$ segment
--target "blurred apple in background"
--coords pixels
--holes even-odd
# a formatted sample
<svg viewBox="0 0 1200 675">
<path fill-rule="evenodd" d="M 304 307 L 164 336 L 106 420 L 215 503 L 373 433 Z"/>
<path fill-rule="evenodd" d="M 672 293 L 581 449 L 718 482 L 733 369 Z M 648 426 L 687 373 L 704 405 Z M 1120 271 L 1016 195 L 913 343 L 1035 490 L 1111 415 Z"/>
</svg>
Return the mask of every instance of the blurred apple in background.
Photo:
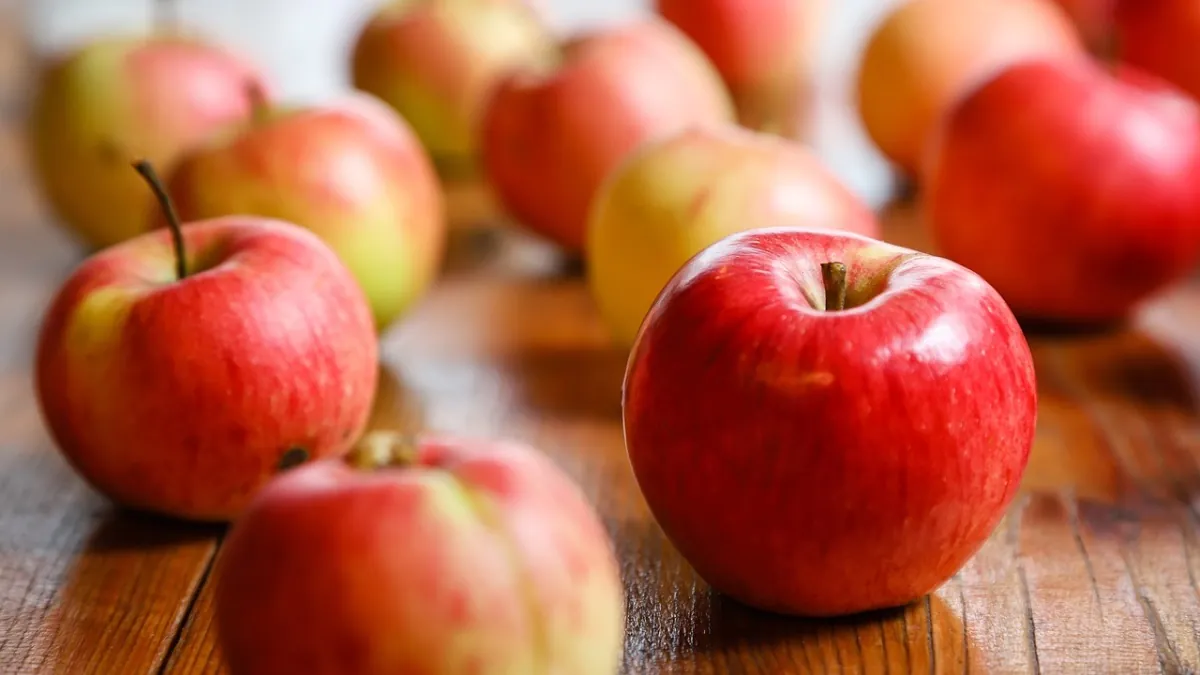
<svg viewBox="0 0 1200 675">
<path fill-rule="evenodd" d="M 237 516 L 255 492 L 275 474 L 305 461 L 344 454 L 365 428 L 377 384 L 377 340 L 366 301 L 354 279 L 332 251 L 313 234 L 288 223 L 250 216 L 231 216 L 143 234 L 94 254 L 73 271 L 53 299 L 41 328 L 36 359 L 36 393 L 47 428 L 70 464 L 97 490 L 125 506 L 192 520 L 227 520 Z"/>
<path fill-rule="evenodd" d="M 519 221 L 574 253 L 584 246 L 588 209 L 595 193 L 610 170 L 638 145 L 694 125 L 709 125 L 735 121 L 733 107 L 724 84 L 708 59 L 687 37 L 665 21 L 647 18 L 592 30 L 568 40 L 563 47 L 563 63 L 557 68 L 513 74 L 497 87 L 487 107 L 483 125 L 482 155 L 487 175 L 506 209 Z"/>
<path fill-rule="evenodd" d="M 695 41 L 713 62 L 731 91 L 738 110 L 739 122 L 752 129 L 795 137 L 817 58 L 817 46 L 828 0 L 759 0 L 752 2 L 741 0 L 656 0 L 657 11 Z"/>
<path fill-rule="evenodd" d="M 247 119 L 252 107 L 247 87 L 267 88 L 254 66 L 225 49 L 180 34 L 149 37 L 108 38 L 87 43 L 53 60 L 39 77 L 29 118 L 32 167 L 42 193 L 58 218 L 88 247 L 100 248 L 122 241 L 148 230 L 155 210 L 144 182 L 130 168 L 130 162 L 145 158 L 164 171 L 170 167 L 180 152 L 224 127 Z"/>
<path fill-rule="evenodd" d="M 863 54 L 857 76 L 858 111 L 868 135 L 900 171 L 915 177 L 926 144 L 940 117 L 957 98 L 1001 67 L 1018 60 L 1036 57 L 1075 59 L 1087 56 L 1080 38 L 1065 12 L 1049 0 L 908 0 L 891 12 L 873 33 Z"/>
<path fill-rule="evenodd" d="M 259 109 L 252 122 L 185 154 L 167 182 L 182 218 L 192 220 L 231 214 L 250 214 L 284 219 L 316 232 L 338 253 L 365 290 L 378 328 L 382 331 L 402 315 L 425 293 L 439 269 L 447 239 L 443 197 L 430 159 L 403 119 L 375 97 L 360 92 L 319 107 Z"/>
<path fill-rule="evenodd" d="M 1111 38 L 1115 8 L 1119 0 L 1053 0 L 1065 10 L 1077 29 L 1086 47 L 1095 54 L 1104 54 L 1114 47 Z M 1140 4 L 1155 4 L 1158 0 L 1134 0 Z"/>
<path fill-rule="evenodd" d="M 845 187 L 807 150 L 796 143 L 731 126 L 688 130 L 642 146 L 616 168 L 595 199 L 591 213 L 586 250 L 587 270 L 592 293 L 617 342 L 629 347 L 647 311 L 668 280 L 688 259 L 719 239 L 742 230 L 773 226 L 798 226 L 840 229 L 878 238 L 880 229 L 873 212 Z"/>
<path fill-rule="evenodd" d="M 845 232 L 784 228 L 734 233 L 697 255 L 676 273 L 651 308 L 631 354 L 623 388 L 624 427 L 631 467 L 654 517 L 681 553 L 714 589 L 761 610 L 820 616 L 848 614 L 909 604 L 947 581 L 987 540 L 1016 493 L 1034 441 L 1037 400 L 1033 361 L 1019 325 L 999 295 L 974 273 L 950 261 Z"/>
<path fill-rule="evenodd" d="M 1020 316 L 1054 321 L 1109 322 L 1125 316 L 1136 304 L 1187 274 L 1200 257 L 1200 106 L 1168 84 L 1126 67 L 1113 74 L 1092 61 L 1065 61 L 1028 61 L 1008 67 L 960 102 L 946 119 L 946 127 L 935 143 L 926 174 L 925 212 L 938 252 L 974 269 L 993 285 Z"/>
<path fill-rule="evenodd" d="M 394 0 L 384 5 L 370 20 L 356 40 L 352 57 L 352 80 L 355 87 L 377 95 L 395 108 L 411 125 L 444 177 L 470 176 L 476 170 L 477 148 L 477 127 L 485 100 L 495 82 L 511 69 L 552 64 L 557 55 L 556 42 L 529 3 L 521 0 Z"/>
<path fill-rule="evenodd" d="M 1123 62 L 1153 73 L 1183 89 L 1194 97 L 1200 100 L 1200 3 L 1195 0 L 1118 0 L 1115 14 L 1114 57 Z"/>
</svg>

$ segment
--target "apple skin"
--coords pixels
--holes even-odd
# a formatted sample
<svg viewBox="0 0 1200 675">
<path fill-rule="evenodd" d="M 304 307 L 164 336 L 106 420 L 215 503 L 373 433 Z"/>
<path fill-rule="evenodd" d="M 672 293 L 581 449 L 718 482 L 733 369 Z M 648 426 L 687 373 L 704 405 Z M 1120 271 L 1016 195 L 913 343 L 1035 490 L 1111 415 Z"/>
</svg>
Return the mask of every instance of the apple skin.
<svg viewBox="0 0 1200 675">
<path fill-rule="evenodd" d="M 352 446 L 366 423 L 377 383 L 377 340 L 361 290 L 333 252 L 314 235 L 289 223 L 239 216 L 192 223 L 183 228 L 190 271 L 185 279 L 176 282 L 173 250 L 168 230 L 148 232 L 92 255 L 76 268 L 52 301 L 41 328 L 36 359 L 36 388 L 43 419 L 66 460 L 96 489 L 123 506 L 190 520 L 227 521 L 242 509 L 256 490 L 276 473 L 289 449 L 302 448 L 311 460 L 343 454 Z"/>
<path fill-rule="evenodd" d="M 684 557 L 713 588 L 745 604 L 768 611 L 809 616 L 845 615 L 909 604 L 943 584 L 982 546 L 1011 502 L 1028 461 L 1035 430 L 1037 399 L 1033 362 L 1021 329 L 999 295 L 974 273 L 950 261 L 850 233 L 794 228 L 774 228 L 733 234 L 706 249 L 681 268 L 656 301 L 635 343 L 624 380 L 623 415 L 628 454 L 639 486 L 657 522 Z M 826 312 L 820 264 L 839 261 L 847 266 L 847 310 Z"/>
<path fill-rule="evenodd" d="M 1116 2 L 1114 14 L 1115 46 L 1116 56 L 1122 62 L 1158 76 L 1188 92 L 1192 97 L 1200 99 L 1200 4 L 1192 0 L 1112 0 Z"/>
<path fill-rule="evenodd" d="M 750 3 L 739 0 L 655 0 L 656 11 L 689 36 L 706 54 L 720 73 L 734 99 L 740 124 L 751 129 L 794 137 L 808 78 L 813 74 L 820 31 L 829 0 L 760 0 Z"/>
<path fill-rule="evenodd" d="M 236 214 L 250 214 L 282 219 L 314 231 L 339 254 L 366 292 L 378 331 L 383 331 L 412 307 L 433 283 L 445 253 L 447 230 L 444 200 L 432 162 L 402 118 L 375 97 L 357 93 L 320 106 L 262 111 L 260 118 L 185 153 L 168 179 L 168 188 L 184 221 Z"/>
<path fill-rule="evenodd" d="M 613 171 L 594 201 L 589 223 L 586 256 L 589 287 L 618 344 L 629 347 L 648 309 L 672 275 L 695 254 L 725 236 L 746 229 L 774 226 L 828 227 L 879 238 L 881 228 L 873 212 L 845 187 L 805 146 L 731 125 L 724 127 L 692 128 L 641 146 Z"/>
<path fill-rule="evenodd" d="M 1094 53 L 1101 54 L 1108 48 L 1115 11 L 1119 0 L 1053 0 L 1063 8 L 1071 19 L 1088 49 Z M 1147 3 L 1143 0 L 1136 0 L 1137 4 L 1154 4 L 1158 1 Z"/>
<path fill-rule="evenodd" d="M 533 8 L 520 0 L 394 0 L 382 6 L 366 24 L 354 42 L 351 69 L 353 86 L 380 97 L 398 111 L 409 123 L 444 175 L 471 174 L 476 170 L 478 122 L 490 90 L 500 78 L 515 68 L 540 67 L 554 62 L 557 52 L 556 41 Z"/>
<path fill-rule="evenodd" d="M 717 72 L 698 47 L 672 25 L 653 16 L 583 32 L 565 43 L 563 64 L 553 71 L 513 73 L 499 82 L 488 102 L 482 127 L 482 160 L 487 175 L 503 206 L 515 219 L 575 254 L 583 250 L 590 203 L 608 173 L 631 151 L 643 143 L 689 127 L 735 122 L 733 104 Z"/>
<path fill-rule="evenodd" d="M 110 38 L 87 44 L 54 60 L 40 77 L 28 120 L 32 171 L 43 194 L 59 221 L 90 249 L 100 249 L 147 231 L 156 208 L 143 180 L 129 168 L 130 162 L 143 158 L 164 169 L 172 164 L 180 152 L 225 127 L 248 119 L 252 108 L 250 89 L 255 88 L 266 96 L 267 86 L 257 69 L 238 55 L 187 37 Z"/>
<path fill-rule="evenodd" d="M 539 451 L 515 442 L 438 436 L 418 439 L 406 465 L 364 469 L 339 461 L 318 462 L 295 470 L 270 483 L 231 530 L 218 564 L 215 613 L 221 649 L 233 674 L 388 675 L 401 672 L 440 675 L 544 672 L 580 675 L 610 675 L 617 671 L 622 653 L 624 597 L 619 568 L 605 529 L 576 485 Z"/>
<path fill-rule="evenodd" d="M 902 174 L 917 176 L 923 152 L 942 115 L 961 96 L 997 70 L 1013 62 L 1030 58 L 1088 59 L 1088 55 L 1070 19 L 1061 8 L 1045 0 L 909 0 L 891 11 L 871 35 L 860 62 L 856 83 L 858 112 L 869 137 Z"/>
<path fill-rule="evenodd" d="M 949 115 L 944 129 L 934 142 L 925 176 L 924 212 L 937 252 L 977 271 L 996 288 L 1020 317 L 1060 323 L 1104 324 L 1120 320 L 1145 299 L 1186 275 L 1200 257 L 1200 120 L 1199 106 L 1165 82 L 1126 66 L 1111 73 L 1099 65 L 1083 61 L 1068 62 L 1029 61 L 1007 68 L 968 96 Z"/>
</svg>

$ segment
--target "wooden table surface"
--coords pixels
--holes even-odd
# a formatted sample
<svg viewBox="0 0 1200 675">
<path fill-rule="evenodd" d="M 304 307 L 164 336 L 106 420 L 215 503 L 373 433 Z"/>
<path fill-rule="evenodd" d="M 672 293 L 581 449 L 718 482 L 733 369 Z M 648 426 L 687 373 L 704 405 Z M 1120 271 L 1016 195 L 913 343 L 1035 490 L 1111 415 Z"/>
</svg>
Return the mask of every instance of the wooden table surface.
<svg viewBox="0 0 1200 675">
<path fill-rule="evenodd" d="M 473 234 L 460 226 L 443 278 L 420 308 L 385 338 L 382 386 L 372 426 L 406 429 L 440 429 L 524 439 L 545 450 L 580 482 L 602 515 L 619 551 L 628 597 L 624 672 L 733 673 L 1186 673 L 1200 669 L 1200 527 L 1200 417 L 1200 281 L 1174 290 L 1144 309 L 1130 327 L 1104 334 L 1030 336 L 1042 392 L 1038 436 L 1022 494 L 981 553 L 933 596 L 902 610 L 836 621 L 787 619 L 754 612 L 711 592 L 666 541 L 648 514 L 624 458 L 618 394 L 626 356 L 611 346 L 581 280 L 549 247 L 519 233 Z M 46 301 L 82 254 L 53 224 L 37 199 L 24 164 L 19 123 L 26 89 L 15 42 L 0 40 L 0 441 L 0 673 L 221 673 L 214 639 L 210 573 L 224 530 L 190 526 L 121 513 L 83 484 L 56 453 L 38 416 L 29 373 L 33 343 Z M 895 207 L 886 215 L 888 238 L 921 247 L 920 226 L 910 207 Z M 468 203 L 456 197 L 460 223 L 487 224 Z"/>
</svg>

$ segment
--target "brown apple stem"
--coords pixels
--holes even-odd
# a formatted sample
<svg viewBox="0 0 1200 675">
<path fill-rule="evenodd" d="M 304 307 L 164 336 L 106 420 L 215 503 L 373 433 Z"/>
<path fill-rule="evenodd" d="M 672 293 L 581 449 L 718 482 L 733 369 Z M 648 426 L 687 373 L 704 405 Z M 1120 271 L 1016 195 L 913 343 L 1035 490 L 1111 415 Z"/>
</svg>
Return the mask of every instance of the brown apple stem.
<svg viewBox="0 0 1200 675">
<path fill-rule="evenodd" d="M 382 430 L 369 432 L 363 436 L 346 457 L 346 461 L 355 468 L 367 471 L 390 467 L 403 467 L 416 463 L 418 452 L 413 438 L 399 432 Z"/>
<path fill-rule="evenodd" d="M 846 266 L 840 262 L 828 262 L 821 265 L 825 294 L 825 311 L 840 311 L 845 308 L 846 292 L 847 288 L 846 279 L 847 273 Z"/>
<path fill-rule="evenodd" d="M 150 163 L 144 159 L 134 163 L 134 168 L 140 173 L 150 186 L 167 220 L 173 243 L 176 262 L 176 273 L 178 281 L 184 279 L 187 275 L 186 253 L 183 238 L 181 222 L 165 187 Z"/>
<path fill-rule="evenodd" d="M 265 90 L 260 82 L 255 79 L 251 78 L 246 83 L 245 87 L 246 95 L 251 107 L 251 119 L 256 124 L 264 122 L 267 119 L 269 111 L 269 105 Z"/>
<path fill-rule="evenodd" d="M 170 34 L 177 33 L 179 25 L 178 8 L 176 4 L 176 0 L 155 0 L 154 5 L 153 20 L 155 29 L 159 32 Z"/>
</svg>

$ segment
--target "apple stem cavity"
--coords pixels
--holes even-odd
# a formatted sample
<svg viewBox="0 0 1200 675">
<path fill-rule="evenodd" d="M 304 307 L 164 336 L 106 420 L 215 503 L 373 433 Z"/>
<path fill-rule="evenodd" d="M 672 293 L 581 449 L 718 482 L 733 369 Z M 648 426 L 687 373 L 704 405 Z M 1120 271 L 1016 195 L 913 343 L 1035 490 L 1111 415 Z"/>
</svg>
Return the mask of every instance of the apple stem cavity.
<svg viewBox="0 0 1200 675">
<path fill-rule="evenodd" d="M 141 174 L 153 191 L 166 217 L 171 234 L 175 256 L 177 281 L 186 278 L 187 274 L 186 253 L 180 220 L 167 191 L 152 165 L 147 160 L 140 160 L 134 164 L 134 168 Z"/>
<path fill-rule="evenodd" d="M 842 311 L 845 307 L 847 286 L 846 282 L 847 272 L 846 266 L 840 262 L 828 262 L 821 265 L 825 294 L 825 311 Z"/>
<path fill-rule="evenodd" d="M 416 464 L 418 453 L 414 440 L 407 435 L 391 431 L 374 431 L 364 435 L 348 455 L 346 459 L 351 466 L 360 470 L 369 471 L 391 467 L 404 467 Z"/>
</svg>

